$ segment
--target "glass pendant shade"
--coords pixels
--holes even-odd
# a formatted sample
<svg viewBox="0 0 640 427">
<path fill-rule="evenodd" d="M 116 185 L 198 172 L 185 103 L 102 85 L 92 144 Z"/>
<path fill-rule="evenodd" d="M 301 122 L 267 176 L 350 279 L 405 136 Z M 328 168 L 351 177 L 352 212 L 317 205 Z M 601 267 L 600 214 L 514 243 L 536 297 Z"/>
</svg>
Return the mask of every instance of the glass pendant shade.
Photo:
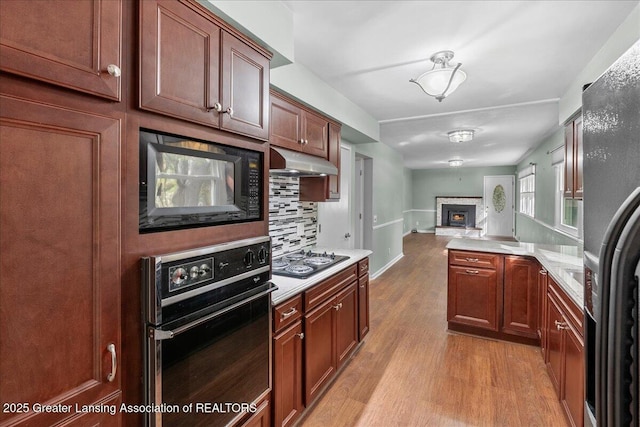
<svg viewBox="0 0 640 427">
<path fill-rule="evenodd" d="M 454 92 L 458 87 L 462 83 L 466 80 L 466 73 L 461 70 L 453 68 L 437 68 L 426 72 L 413 81 L 420 86 L 425 93 L 436 98 L 440 97 L 444 98 Z M 449 80 L 452 83 L 449 85 Z"/>
</svg>

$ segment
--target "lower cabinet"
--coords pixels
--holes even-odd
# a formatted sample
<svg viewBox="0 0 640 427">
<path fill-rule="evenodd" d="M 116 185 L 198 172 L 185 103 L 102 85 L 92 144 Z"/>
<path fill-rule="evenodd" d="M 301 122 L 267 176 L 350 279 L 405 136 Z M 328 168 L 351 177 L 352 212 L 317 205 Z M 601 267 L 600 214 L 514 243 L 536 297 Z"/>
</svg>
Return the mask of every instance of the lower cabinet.
<svg viewBox="0 0 640 427">
<path fill-rule="evenodd" d="M 538 331 L 539 304 L 538 291 L 538 273 L 540 269 L 539 263 L 534 259 L 522 256 L 515 256 L 486 253 L 449 250 L 448 284 L 448 299 L 447 316 L 449 329 L 507 340 L 536 344 L 539 342 Z"/>
<path fill-rule="evenodd" d="M 270 401 L 266 399 L 258 405 L 255 412 L 240 426 L 242 427 L 271 427 L 271 412 Z"/>
<path fill-rule="evenodd" d="M 545 359 L 548 372 L 571 426 L 582 426 L 584 421 L 584 359 L 583 318 L 578 306 L 569 299 L 553 280 L 549 276 L 544 319 L 544 333 L 546 337 Z"/>
<path fill-rule="evenodd" d="M 346 364 L 356 349 L 361 339 L 369 330 L 368 295 L 368 260 L 363 260 L 357 265 L 350 266 L 333 276 L 305 291 L 303 295 L 298 295 L 274 307 L 273 370 L 273 426 L 290 426 L 296 423 L 305 409 L 311 405 L 335 377 L 340 368 Z"/>
</svg>

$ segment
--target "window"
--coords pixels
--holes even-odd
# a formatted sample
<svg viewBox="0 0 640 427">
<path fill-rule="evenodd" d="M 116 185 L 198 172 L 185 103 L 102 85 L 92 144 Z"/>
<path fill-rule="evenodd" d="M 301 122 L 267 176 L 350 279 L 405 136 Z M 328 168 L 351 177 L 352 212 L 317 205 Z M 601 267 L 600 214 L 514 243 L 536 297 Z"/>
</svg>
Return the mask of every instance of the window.
<svg viewBox="0 0 640 427">
<path fill-rule="evenodd" d="M 519 186 L 519 212 L 531 217 L 535 217 L 535 164 L 531 164 L 530 166 L 518 172 Z"/>
<path fill-rule="evenodd" d="M 564 163 L 555 164 L 556 182 L 556 186 L 555 199 L 556 203 L 555 216 L 555 225 L 557 229 L 578 238 L 581 234 L 582 224 L 582 200 L 567 198 L 564 197 Z"/>
</svg>

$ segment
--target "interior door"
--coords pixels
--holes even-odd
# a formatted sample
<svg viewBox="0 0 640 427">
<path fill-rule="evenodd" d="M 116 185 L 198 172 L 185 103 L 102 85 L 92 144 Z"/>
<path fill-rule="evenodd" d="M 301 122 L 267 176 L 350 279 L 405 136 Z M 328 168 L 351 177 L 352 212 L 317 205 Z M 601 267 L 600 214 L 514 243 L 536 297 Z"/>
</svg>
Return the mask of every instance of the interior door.
<svg viewBox="0 0 640 427">
<path fill-rule="evenodd" d="M 511 175 L 504 176 L 484 176 L 484 198 L 485 214 L 484 231 L 487 236 L 507 236 L 512 237 L 514 233 L 514 195 L 515 177 Z"/>
<path fill-rule="evenodd" d="M 318 214 L 319 230 L 317 238 L 317 245 L 323 247 L 331 247 L 341 249 L 352 249 L 354 246 L 354 240 L 350 212 L 350 202 L 351 194 L 350 190 L 351 170 L 352 168 L 350 147 L 341 147 L 340 178 L 340 199 L 334 202 L 326 202 L 318 204 Z"/>
</svg>

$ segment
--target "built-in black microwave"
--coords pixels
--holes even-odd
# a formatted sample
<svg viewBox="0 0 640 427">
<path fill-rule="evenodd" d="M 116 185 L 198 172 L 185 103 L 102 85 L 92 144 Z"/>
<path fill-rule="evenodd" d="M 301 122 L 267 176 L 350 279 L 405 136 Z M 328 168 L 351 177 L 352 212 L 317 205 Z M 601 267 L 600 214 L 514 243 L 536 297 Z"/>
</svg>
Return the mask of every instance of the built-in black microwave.
<svg viewBox="0 0 640 427">
<path fill-rule="evenodd" d="M 217 143 L 141 129 L 140 133 L 139 232 L 144 233 L 251 221 L 262 220 L 263 184 L 263 153 Z"/>
</svg>

